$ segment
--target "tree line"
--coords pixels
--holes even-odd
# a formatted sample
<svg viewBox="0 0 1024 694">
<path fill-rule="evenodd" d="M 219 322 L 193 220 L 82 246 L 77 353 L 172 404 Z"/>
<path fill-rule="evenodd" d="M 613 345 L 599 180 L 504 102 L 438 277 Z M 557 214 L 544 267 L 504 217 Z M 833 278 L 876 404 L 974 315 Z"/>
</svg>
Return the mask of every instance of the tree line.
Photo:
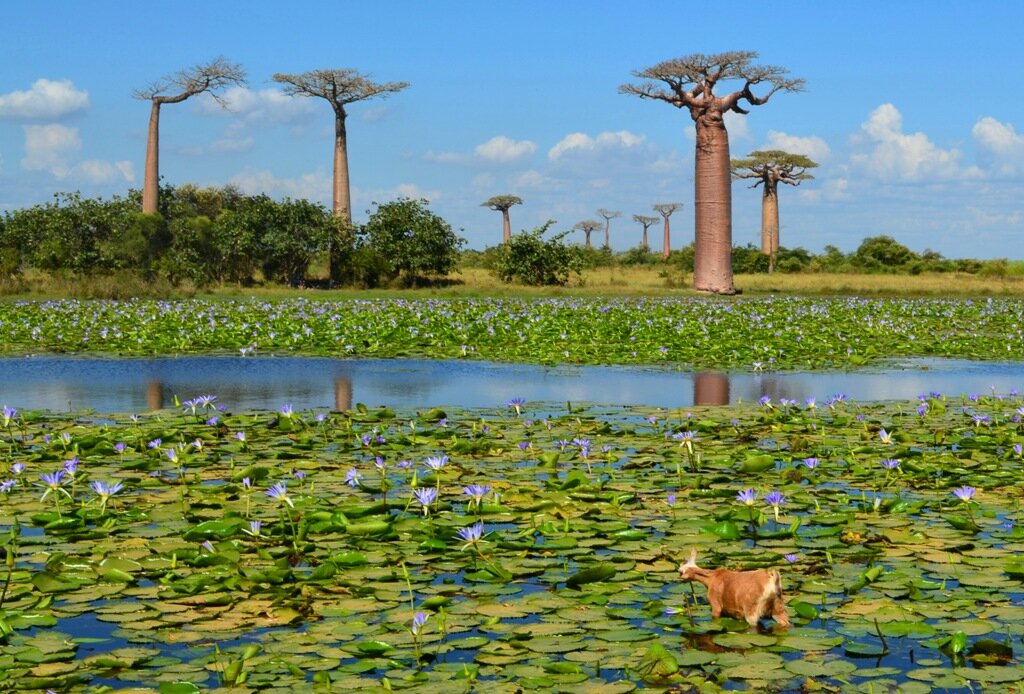
<svg viewBox="0 0 1024 694">
<path fill-rule="evenodd" d="M 328 264 L 339 282 L 353 286 L 410 285 L 454 270 L 463 241 L 446 221 L 428 209 L 426 201 L 405 198 L 381 204 L 375 203 L 364 226 L 353 226 L 317 203 L 291 199 L 275 200 L 265 195 L 245 195 L 230 185 L 220 188 L 189 185 L 160 187 L 157 213 L 139 212 L 144 192 L 133 190 L 127 196 L 108 199 L 83 198 L 79 193 L 57 194 L 52 202 L 6 213 L 0 218 L 0 276 L 11 278 L 31 269 L 67 278 L 127 272 L 177 285 L 205 286 L 232 283 L 246 286 L 263 280 L 298 287 L 327 277 L 310 272 L 317 263 Z"/>
</svg>

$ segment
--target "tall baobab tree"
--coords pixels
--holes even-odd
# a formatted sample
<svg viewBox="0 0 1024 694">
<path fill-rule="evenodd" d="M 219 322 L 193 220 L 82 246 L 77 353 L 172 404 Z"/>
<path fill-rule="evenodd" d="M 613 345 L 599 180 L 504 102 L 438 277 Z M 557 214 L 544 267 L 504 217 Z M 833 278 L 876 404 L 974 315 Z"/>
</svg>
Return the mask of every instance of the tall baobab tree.
<svg viewBox="0 0 1024 694">
<path fill-rule="evenodd" d="M 574 229 L 582 230 L 585 235 L 585 248 L 591 248 L 591 235 L 593 232 L 601 227 L 601 223 L 595 220 L 583 220 L 574 225 Z"/>
<path fill-rule="evenodd" d="M 497 195 L 480 204 L 492 210 L 501 212 L 503 217 L 503 243 L 508 243 L 511 238 L 511 228 L 509 214 L 509 208 L 515 205 L 522 204 L 522 199 L 514 195 Z"/>
<path fill-rule="evenodd" d="M 597 214 L 605 220 L 605 239 L 604 248 L 610 248 L 610 219 L 621 217 L 621 212 L 609 210 L 603 208 L 597 209 Z"/>
<path fill-rule="evenodd" d="M 776 150 L 753 151 L 744 159 L 735 159 L 731 161 L 732 174 L 735 179 L 753 179 L 752 188 L 762 185 L 761 253 L 769 257 L 769 272 L 773 272 L 779 247 L 779 223 L 778 186 L 779 182 L 798 187 L 802 181 L 815 178 L 806 170 L 817 167 L 817 163 L 805 155 Z"/>
<path fill-rule="evenodd" d="M 642 225 L 643 229 L 643 234 L 641 247 L 645 253 L 649 251 L 648 234 L 648 229 L 658 221 L 658 217 L 635 214 L 631 216 L 634 221 Z"/>
<path fill-rule="evenodd" d="M 285 94 L 321 98 L 328 101 L 335 113 L 335 132 L 333 170 L 333 214 L 351 225 L 351 210 L 346 121 L 348 104 L 398 92 L 410 85 L 406 82 L 375 83 L 352 68 L 314 70 L 298 74 L 273 74 L 273 80 L 285 85 L 284 90 Z"/>
<path fill-rule="evenodd" d="M 731 180 L 729 144 L 724 118 L 727 112 L 748 113 L 741 103 L 757 106 L 764 104 L 778 91 L 802 91 L 804 80 L 786 78 L 787 71 L 781 67 L 752 65 L 758 54 L 752 51 L 735 51 L 711 55 L 694 54 L 666 61 L 633 73 L 642 83 L 621 85 L 619 92 L 662 101 L 688 110 L 696 129 L 695 160 L 695 256 L 694 289 L 725 294 L 734 293 L 731 259 Z M 742 88 L 723 95 L 715 95 L 719 83 L 728 80 L 741 80 Z M 754 94 L 754 88 L 767 83 L 768 88 L 762 96 Z"/>
<path fill-rule="evenodd" d="M 677 210 L 682 208 L 683 204 L 678 202 L 671 203 L 655 204 L 651 207 L 660 214 L 664 220 L 663 231 L 663 244 L 662 253 L 663 259 L 668 259 L 670 254 L 671 247 L 670 236 L 670 225 L 669 218 Z"/>
<path fill-rule="evenodd" d="M 148 127 L 147 146 L 144 168 L 142 211 L 146 213 L 156 213 L 158 209 L 159 183 L 159 129 L 160 107 L 165 104 L 179 103 L 199 94 L 208 93 L 223 107 L 224 102 L 219 92 L 230 85 L 244 85 L 246 80 L 245 70 L 239 65 L 227 62 L 222 56 L 207 63 L 197 65 L 161 79 L 144 88 L 135 90 L 131 95 L 135 98 L 152 102 Z"/>
</svg>

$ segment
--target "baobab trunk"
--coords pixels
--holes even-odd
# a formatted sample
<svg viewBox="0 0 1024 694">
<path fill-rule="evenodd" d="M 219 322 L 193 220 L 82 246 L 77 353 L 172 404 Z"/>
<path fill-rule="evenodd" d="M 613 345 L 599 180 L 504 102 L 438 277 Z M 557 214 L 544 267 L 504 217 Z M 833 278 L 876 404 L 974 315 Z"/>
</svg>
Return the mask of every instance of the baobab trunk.
<svg viewBox="0 0 1024 694">
<path fill-rule="evenodd" d="M 334 157 L 333 206 L 333 214 L 337 217 L 341 217 L 347 224 L 351 224 L 352 215 L 351 214 L 349 184 L 349 169 L 347 149 L 347 135 L 344 114 L 336 114 L 336 131 Z"/>
<path fill-rule="evenodd" d="M 145 164 L 142 206 L 142 213 L 158 213 L 159 173 L 159 128 L 160 102 L 154 98 L 151 107 L 151 114 L 148 127 L 147 146 Z"/>
<path fill-rule="evenodd" d="M 665 215 L 663 222 L 663 241 L 662 256 L 666 261 L 670 255 L 670 226 L 669 217 Z"/>
<path fill-rule="evenodd" d="M 777 192 L 767 187 L 763 190 L 762 209 L 761 252 L 769 257 L 769 273 L 773 272 L 779 247 L 779 212 Z"/>
<path fill-rule="evenodd" d="M 509 243 L 511 239 L 511 235 L 510 216 L 508 208 L 502 209 L 503 221 L 503 243 Z"/>
<path fill-rule="evenodd" d="M 696 135 L 695 220 L 695 253 L 694 288 L 701 291 L 726 294 L 734 294 L 731 258 L 732 251 L 731 232 L 731 174 L 728 135 L 720 113 L 702 115 L 697 121 Z"/>
</svg>

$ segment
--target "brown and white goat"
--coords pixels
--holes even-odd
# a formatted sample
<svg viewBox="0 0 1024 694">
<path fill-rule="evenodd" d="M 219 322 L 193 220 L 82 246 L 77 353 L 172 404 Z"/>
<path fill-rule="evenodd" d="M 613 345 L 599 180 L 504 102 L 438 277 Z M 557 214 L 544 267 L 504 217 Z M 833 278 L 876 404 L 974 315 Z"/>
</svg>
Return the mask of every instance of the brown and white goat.
<svg viewBox="0 0 1024 694">
<path fill-rule="evenodd" d="M 780 627 L 789 627 L 790 623 L 782 592 L 780 573 L 775 569 L 762 569 L 743 571 L 720 569 L 709 570 L 696 566 L 697 549 L 692 549 L 690 558 L 679 567 L 680 578 L 685 581 L 697 581 L 707 586 L 707 592 L 713 619 L 724 615 L 744 620 L 755 627 L 761 617 L 772 617 Z"/>
</svg>

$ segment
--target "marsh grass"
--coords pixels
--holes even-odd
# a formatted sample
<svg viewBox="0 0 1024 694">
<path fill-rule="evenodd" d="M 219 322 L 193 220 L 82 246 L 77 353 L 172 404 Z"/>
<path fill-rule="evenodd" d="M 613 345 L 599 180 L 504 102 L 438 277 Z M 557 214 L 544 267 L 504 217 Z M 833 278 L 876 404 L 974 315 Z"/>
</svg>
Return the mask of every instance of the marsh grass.
<svg viewBox="0 0 1024 694">
<path fill-rule="evenodd" d="M 297 288 L 265 283 L 249 286 L 227 285 L 198 289 L 189 285 L 173 285 L 165 280 L 150 280 L 131 273 L 117 273 L 80 277 L 65 277 L 34 273 L 0 280 L 0 296 L 10 299 L 88 298 L 93 299 L 160 298 L 178 299 L 196 296 L 210 299 L 251 297 L 271 299 L 302 295 L 324 299 L 348 298 L 529 297 L 665 296 L 700 295 L 691 288 L 692 276 L 666 265 L 642 266 L 612 265 L 588 269 L 564 287 L 536 287 L 503 283 L 489 270 L 479 267 L 464 267 L 431 285 L 412 288 L 340 289 Z M 1014 261 L 1004 276 L 986 276 L 962 273 L 884 274 L 839 273 L 759 274 L 736 274 L 733 284 L 744 295 L 782 295 L 928 296 L 985 296 L 1024 297 L 1024 263 Z"/>
<path fill-rule="evenodd" d="M 691 289 L 692 276 L 664 266 L 609 266 L 589 269 L 565 287 L 535 287 L 503 283 L 488 270 L 479 267 L 463 268 L 447 277 L 445 283 L 439 286 L 408 289 L 362 289 L 300 290 L 271 286 L 249 287 L 221 287 L 200 294 L 209 298 L 255 296 L 268 298 L 293 296 L 300 292 L 326 298 L 509 297 L 552 297 L 645 296 L 662 297 L 701 294 Z M 739 274 L 735 276 L 735 287 L 744 295 L 765 295 L 782 294 L 828 296 L 832 295 L 928 297 L 947 296 L 985 296 L 1024 297 L 1024 274 L 993 277 L 954 273 L 938 273 L 915 275 L 825 273 L 775 274 Z"/>
</svg>

